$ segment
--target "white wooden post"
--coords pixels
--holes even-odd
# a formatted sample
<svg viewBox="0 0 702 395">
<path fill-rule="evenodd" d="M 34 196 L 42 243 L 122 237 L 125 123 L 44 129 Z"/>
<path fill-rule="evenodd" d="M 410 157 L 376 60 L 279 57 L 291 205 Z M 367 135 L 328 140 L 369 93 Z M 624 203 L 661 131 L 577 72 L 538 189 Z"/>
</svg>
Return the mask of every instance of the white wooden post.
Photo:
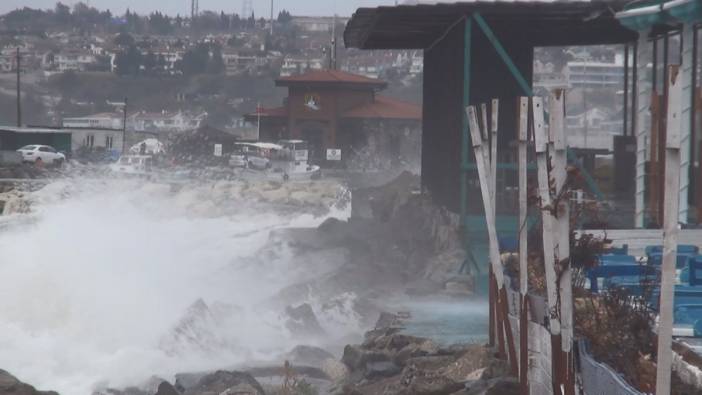
<svg viewBox="0 0 702 395">
<path fill-rule="evenodd" d="M 479 160 L 485 157 L 484 153 L 485 149 L 478 122 L 475 106 L 468 106 L 466 112 L 468 117 L 469 125 L 479 179 L 485 214 L 488 233 L 489 245 L 489 252 L 491 264 L 496 281 L 498 290 L 502 288 L 504 283 L 504 278 L 501 260 L 500 261 L 499 248 L 495 224 L 495 220 L 489 183 L 490 175 L 490 171 L 485 160 Z M 497 328 L 497 330 L 502 330 L 502 328 Z"/>
<path fill-rule="evenodd" d="M 528 269 L 527 226 L 527 213 L 528 207 L 527 200 L 528 196 L 527 173 L 528 116 L 529 108 L 529 97 L 519 97 L 518 147 L 518 194 L 519 212 L 518 231 L 519 249 L 520 301 L 519 338 L 520 342 L 519 353 L 519 372 L 520 386 L 523 394 L 529 391 L 527 386 L 529 366 L 528 347 L 528 319 L 527 315 Z"/>
<path fill-rule="evenodd" d="M 681 120 L 682 79 L 679 73 L 679 65 L 670 65 L 668 75 L 668 105 L 665 158 L 666 162 L 665 175 L 664 210 L 664 223 L 663 260 L 661 272 L 662 279 L 660 293 L 657 360 L 656 395 L 669 395 L 671 390 L 672 344 L 673 311 L 674 303 L 674 286 L 676 271 L 678 232 L 678 215 L 680 176 Z"/>
<path fill-rule="evenodd" d="M 691 113 L 693 104 L 693 77 L 694 37 L 694 31 L 692 23 L 688 22 L 683 24 L 682 34 L 681 35 L 683 47 L 682 55 L 681 78 L 682 87 L 681 108 L 681 138 L 680 157 L 679 214 L 678 222 L 688 224 L 688 193 L 690 184 L 689 175 L 689 171 L 691 164 L 691 160 L 690 156 L 692 143 L 691 139 L 692 123 Z"/>
<path fill-rule="evenodd" d="M 648 35 L 648 31 L 640 31 L 637 46 L 637 73 L 635 106 L 637 114 L 635 129 L 637 144 L 636 167 L 635 206 L 635 228 L 644 228 L 645 206 L 645 181 L 646 173 L 645 168 L 647 145 L 647 138 L 650 134 L 650 117 L 651 89 L 648 68 L 649 60 L 647 56 L 650 44 L 647 39 Z"/>
<path fill-rule="evenodd" d="M 489 190 L 493 209 L 493 216 L 495 212 L 494 202 L 495 200 L 495 192 L 492 180 L 493 177 L 492 172 L 492 167 L 490 155 L 489 126 L 488 124 L 487 107 L 483 102 L 480 106 L 480 112 L 481 120 L 479 124 L 482 144 L 481 145 L 481 149 L 486 166 L 488 177 Z"/>
<path fill-rule="evenodd" d="M 524 296 L 528 292 L 527 237 L 527 163 L 528 123 L 529 97 L 521 97 L 519 103 L 519 109 L 518 156 L 519 212 L 519 257 L 520 279 L 520 293 Z"/>
<path fill-rule="evenodd" d="M 532 100 L 532 108 L 534 123 L 535 145 L 536 149 L 539 192 L 542 208 L 541 210 L 542 216 L 544 260 L 547 294 L 547 301 L 549 309 L 549 317 L 550 331 L 552 335 L 559 335 L 561 331 L 560 329 L 559 314 L 557 307 L 558 301 L 558 291 L 556 274 L 555 269 L 555 250 L 553 236 L 554 227 L 553 222 L 553 217 L 550 211 L 552 202 L 550 192 L 549 177 L 547 165 L 548 159 L 548 138 L 544 123 L 544 118 L 543 99 L 535 96 Z"/>
<path fill-rule="evenodd" d="M 498 99 L 493 99 L 491 103 L 491 153 L 490 157 L 491 163 L 491 191 L 493 191 L 492 200 L 493 198 L 493 210 L 496 219 L 496 199 L 497 191 L 496 193 L 497 175 L 497 151 L 498 145 L 497 141 L 498 135 L 498 107 L 499 103 Z"/>
<path fill-rule="evenodd" d="M 565 368 L 567 388 L 565 394 L 574 392 L 574 380 L 571 362 L 571 355 L 573 343 L 573 308 L 572 271 L 570 265 L 570 194 L 565 192 L 567 177 L 567 146 L 564 121 L 565 115 L 565 100 L 566 92 L 562 89 L 557 89 L 552 94 L 550 100 L 549 122 L 550 134 L 553 138 L 554 154 L 553 160 L 555 184 L 557 196 L 560 197 L 557 213 L 557 233 L 555 237 L 557 241 L 557 261 L 561 266 L 565 261 L 564 270 L 560 278 L 560 312 L 562 340 L 561 346 L 567 363 Z"/>
</svg>

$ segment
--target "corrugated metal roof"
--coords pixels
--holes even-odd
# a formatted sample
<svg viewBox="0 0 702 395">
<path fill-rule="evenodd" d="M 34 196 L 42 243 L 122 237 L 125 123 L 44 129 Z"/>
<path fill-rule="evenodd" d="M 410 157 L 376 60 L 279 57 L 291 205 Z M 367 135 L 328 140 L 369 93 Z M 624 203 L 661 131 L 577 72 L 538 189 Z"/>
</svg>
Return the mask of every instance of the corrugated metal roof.
<svg viewBox="0 0 702 395">
<path fill-rule="evenodd" d="M 475 12 L 481 14 L 498 36 L 517 36 L 528 45 L 540 46 L 551 45 L 576 45 L 618 43 L 636 40 L 636 33 L 625 28 L 614 17 L 614 13 L 622 9 L 629 0 L 601 1 L 570 1 L 556 2 L 548 1 L 490 2 L 486 1 L 388 6 L 373 8 L 359 8 L 348 23 L 344 33 L 346 47 L 366 49 L 426 49 L 434 43 L 453 25 Z"/>
<path fill-rule="evenodd" d="M 70 134 L 72 131 L 58 128 L 51 128 L 29 127 L 22 127 L 4 126 L 0 126 L 0 131 L 3 131 L 15 133 L 41 133 L 50 134 L 48 133 L 55 134 Z"/>
</svg>

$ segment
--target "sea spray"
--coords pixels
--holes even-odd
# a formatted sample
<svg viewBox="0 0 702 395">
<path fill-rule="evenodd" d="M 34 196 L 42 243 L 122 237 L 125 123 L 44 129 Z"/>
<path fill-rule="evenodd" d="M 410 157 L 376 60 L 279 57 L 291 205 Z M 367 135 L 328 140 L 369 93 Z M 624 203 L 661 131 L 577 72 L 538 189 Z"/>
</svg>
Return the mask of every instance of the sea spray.
<svg viewBox="0 0 702 395">
<path fill-rule="evenodd" d="M 265 192 L 251 191 L 252 185 L 246 185 L 246 193 L 260 193 L 265 203 L 243 197 L 240 187 L 235 198 L 205 183 L 177 186 L 120 180 L 74 181 L 56 182 L 31 196 L 32 221 L 16 227 L 5 225 L 0 232 L 0 366 L 37 387 L 56 390 L 65 395 L 90 393 L 99 386 L 119 387 L 138 383 L 154 375 L 169 378 L 177 372 L 220 368 L 244 362 L 248 359 L 265 360 L 291 348 L 295 343 L 279 321 L 279 312 L 263 310 L 264 301 L 306 274 L 293 266 L 285 248 L 276 249 L 273 260 L 260 259 L 271 230 L 287 227 L 315 227 L 330 216 L 348 215 L 343 204 L 321 215 L 318 207 L 309 212 L 286 201 L 281 204 L 265 200 Z M 197 300 L 202 300 L 209 308 L 229 306 L 231 314 L 219 321 L 217 331 L 227 333 L 220 340 L 229 343 L 213 352 L 198 352 L 197 345 L 174 352 L 164 347 L 164 341 Z M 304 203 L 313 202 L 313 196 L 304 196 Z"/>
</svg>

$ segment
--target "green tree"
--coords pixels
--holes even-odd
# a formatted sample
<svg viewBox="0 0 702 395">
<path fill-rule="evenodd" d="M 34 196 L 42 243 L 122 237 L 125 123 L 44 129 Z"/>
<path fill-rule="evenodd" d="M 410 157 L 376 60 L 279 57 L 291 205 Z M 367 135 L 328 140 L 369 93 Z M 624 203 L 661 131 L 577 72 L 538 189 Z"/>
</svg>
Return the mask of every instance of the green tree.
<svg viewBox="0 0 702 395">
<path fill-rule="evenodd" d="M 171 21 L 169 17 L 159 12 L 155 12 L 150 14 L 148 22 L 149 30 L 153 33 L 159 35 L 168 35 L 173 31 L 173 27 Z"/>
<path fill-rule="evenodd" d="M 225 65 L 223 59 L 221 49 L 217 44 L 212 50 L 211 55 L 208 62 L 207 71 L 210 74 L 219 74 L 223 73 L 225 69 Z"/>
<path fill-rule="evenodd" d="M 291 22 L 293 18 L 292 19 L 292 15 L 288 11 L 284 9 L 285 10 L 280 11 L 277 18 L 277 22 L 281 24 L 287 24 Z"/>
<path fill-rule="evenodd" d="M 116 73 L 121 76 L 128 75 L 135 75 L 139 74 L 143 61 L 141 53 L 135 45 L 130 45 L 128 49 L 117 54 L 115 59 Z"/>
<path fill-rule="evenodd" d="M 150 75 L 157 74 L 158 60 L 156 56 L 153 52 L 149 51 L 147 54 L 142 57 L 142 64 L 145 74 Z"/>
<path fill-rule="evenodd" d="M 114 44 L 119 46 L 126 47 L 132 46 L 135 45 L 135 41 L 134 37 L 127 33 L 123 32 L 117 35 L 113 41 Z"/>
<path fill-rule="evenodd" d="M 71 12 L 70 7 L 60 2 L 55 4 L 54 13 L 54 17 L 57 24 L 62 25 L 67 25 L 71 23 Z"/>
<path fill-rule="evenodd" d="M 187 51 L 184 55 L 182 60 L 179 65 L 179 68 L 182 73 L 187 76 L 191 76 L 205 73 L 206 72 L 209 60 L 209 46 L 203 43 L 199 43 L 193 48 Z"/>
</svg>

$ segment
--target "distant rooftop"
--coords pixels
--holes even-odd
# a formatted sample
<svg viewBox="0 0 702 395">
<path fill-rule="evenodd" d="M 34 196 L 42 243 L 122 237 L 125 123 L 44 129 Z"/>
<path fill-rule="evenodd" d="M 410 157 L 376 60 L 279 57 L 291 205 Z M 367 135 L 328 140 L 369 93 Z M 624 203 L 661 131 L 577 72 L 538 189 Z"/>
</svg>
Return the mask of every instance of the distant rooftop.
<svg viewBox="0 0 702 395">
<path fill-rule="evenodd" d="M 333 84 L 366 86 L 381 89 L 386 87 L 387 83 L 378 79 L 371 78 L 338 70 L 314 70 L 303 74 L 280 78 L 276 82 L 276 86 L 287 86 L 303 84 Z"/>
</svg>

